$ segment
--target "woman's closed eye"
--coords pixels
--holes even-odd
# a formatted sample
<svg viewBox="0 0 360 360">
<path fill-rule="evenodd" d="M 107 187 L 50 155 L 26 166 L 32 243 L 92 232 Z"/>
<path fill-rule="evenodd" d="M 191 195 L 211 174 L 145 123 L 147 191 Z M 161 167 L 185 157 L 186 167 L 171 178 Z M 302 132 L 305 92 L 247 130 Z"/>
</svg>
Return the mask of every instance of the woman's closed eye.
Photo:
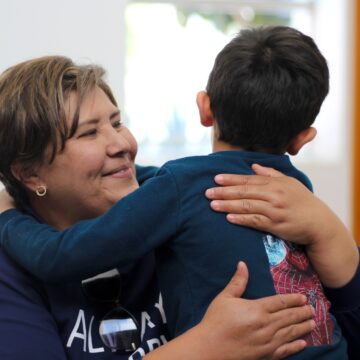
<svg viewBox="0 0 360 360">
<path fill-rule="evenodd" d="M 116 129 L 121 128 L 122 124 L 121 119 L 117 119 L 119 120 L 116 120 L 112 122 L 112 126 Z"/>
<path fill-rule="evenodd" d="M 100 121 L 96 119 L 90 120 L 86 123 L 86 122 L 80 125 L 78 130 L 80 134 L 76 137 L 78 138 L 91 137 L 95 137 L 98 133 L 103 127 L 105 128 L 109 126 L 110 125 L 116 130 L 121 128 L 122 126 L 122 122 L 118 115 L 120 115 L 117 113 L 110 117 L 110 123 L 106 122 L 105 124 L 101 123 Z"/>
<path fill-rule="evenodd" d="M 78 135 L 78 138 L 91 136 L 95 136 L 97 134 L 97 130 L 96 128 L 92 128 L 90 129 L 89 129 L 85 131 L 84 131 Z"/>
</svg>

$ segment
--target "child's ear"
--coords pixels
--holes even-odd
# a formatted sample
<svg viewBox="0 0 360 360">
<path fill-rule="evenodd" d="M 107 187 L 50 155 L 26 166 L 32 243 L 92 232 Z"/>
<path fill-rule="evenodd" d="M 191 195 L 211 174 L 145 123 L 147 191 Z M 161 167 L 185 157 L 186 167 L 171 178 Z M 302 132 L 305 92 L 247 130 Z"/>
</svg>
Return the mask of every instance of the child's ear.
<svg viewBox="0 0 360 360">
<path fill-rule="evenodd" d="M 17 163 L 12 164 L 10 168 L 13 176 L 28 189 L 33 192 L 35 192 L 39 185 L 41 181 L 37 175 L 34 171 L 29 171 L 25 170 L 23 166 L 20 162 L 15 162 Z"/>
<path fill-rule="evenodd" d="M 197 106 L 198 106 L 201 124 L 206 127 L 209 127 L 214 125 L 214 119 L 210 104 L 210 99 L 206 91 L 200 91 L 197 95 L 196 100 Z"/>
<path fill-rule="evenodd" d="M 311 127 L 307 128 L 302 131 L 291 140 L 287 148 L 287 152 L 291 155 L 296 155 L 305 144 L 308 143 L 314 139 L 317 133 L 316 129 L 314 127 Z"/>
</svg>

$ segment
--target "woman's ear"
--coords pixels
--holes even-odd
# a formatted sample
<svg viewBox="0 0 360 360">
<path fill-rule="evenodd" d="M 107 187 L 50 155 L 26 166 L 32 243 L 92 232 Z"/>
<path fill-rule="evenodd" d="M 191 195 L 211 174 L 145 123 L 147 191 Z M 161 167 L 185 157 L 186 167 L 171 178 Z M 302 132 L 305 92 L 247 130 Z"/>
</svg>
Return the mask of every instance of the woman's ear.
<svg viewBox="0 0 360 360">
<path fill-rule="evenodd" d="M 314 139 L 317 133 L 316 129 L 314 127 L 311 127 L 307 128 L 302 131 L 291 140 L 288 146 L 286 151 L 291 155 L 296 155 L 305 144 L 308 143 Z"/>
<path fill-rule="evenodd" d="M 42 184 L 40 180 L 35 171 L 31 170 L 25 170 L 23 164 L 20 162 L 15 162 L 17 163 L 12 164 L 10 168 L 13 176 L 28 189 L 33 192 L 35 192 L 38 187 Z"/>
<path fill-rule="evenodd" d="M 214 125 L 214 119 L 210 104 L 210 99 L 206 91 L 200 91 L 197 95 L 196 102 L 199 110 L 200 120 L 202 125 L 206 127 L 210 127 Z"/>
</svg>

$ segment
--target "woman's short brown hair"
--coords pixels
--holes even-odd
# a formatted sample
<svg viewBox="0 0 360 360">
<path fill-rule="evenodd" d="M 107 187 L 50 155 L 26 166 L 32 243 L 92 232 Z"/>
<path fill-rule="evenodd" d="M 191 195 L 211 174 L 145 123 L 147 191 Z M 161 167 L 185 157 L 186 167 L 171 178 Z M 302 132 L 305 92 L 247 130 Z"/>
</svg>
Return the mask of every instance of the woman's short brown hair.
<svg viewBox="0 0 360 360">
<path fill-rule="evenodd" d="M 107 95 L 112 103 L 117 106 L 116 101 L 110 88 L 103 79 L 105 71 L 102 67 L 94 65 L 76 65 L 71 59 L 60 56 L 47 56 L 23 62 L 8 69 L 0 75 L 0 179 L 19 207 L 23 206 L 27 199 L 25 188 L 12 174 L 11 165 L 18 162 L 24 171 L 30 171 L 32 167 L 45 161 L 52 162 L 57 152 L 63 150 L 67 139 L 73 136 L 78 124 L 79 111 L 81 103 L 86 93 L 95 86 L 99 86 Z M 72 90 L 77 92 L 78 102 L 74 117 L 70 127 L 66 120 L 65 102 L 68 98 Z M 46 151 L 50 146 L 50 157 L 45 157 Z"/>
</svg>

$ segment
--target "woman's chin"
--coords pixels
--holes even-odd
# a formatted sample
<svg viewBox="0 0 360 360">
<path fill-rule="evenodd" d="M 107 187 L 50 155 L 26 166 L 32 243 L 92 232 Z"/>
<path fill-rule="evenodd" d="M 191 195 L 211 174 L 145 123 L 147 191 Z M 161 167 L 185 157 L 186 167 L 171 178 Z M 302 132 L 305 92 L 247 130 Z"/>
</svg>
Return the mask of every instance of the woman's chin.
<svg viewBox="0 0 360 360">
<path fill-rule="evenodd" d="M 113 204 L 119 201 L 125 197 L 139 188 L 137 181 L 132 181 L 132 182 L 125 186 L 125 185 L 118 189 L 114 192 L 114 196 L 112 198 Z"/>
</svg>

